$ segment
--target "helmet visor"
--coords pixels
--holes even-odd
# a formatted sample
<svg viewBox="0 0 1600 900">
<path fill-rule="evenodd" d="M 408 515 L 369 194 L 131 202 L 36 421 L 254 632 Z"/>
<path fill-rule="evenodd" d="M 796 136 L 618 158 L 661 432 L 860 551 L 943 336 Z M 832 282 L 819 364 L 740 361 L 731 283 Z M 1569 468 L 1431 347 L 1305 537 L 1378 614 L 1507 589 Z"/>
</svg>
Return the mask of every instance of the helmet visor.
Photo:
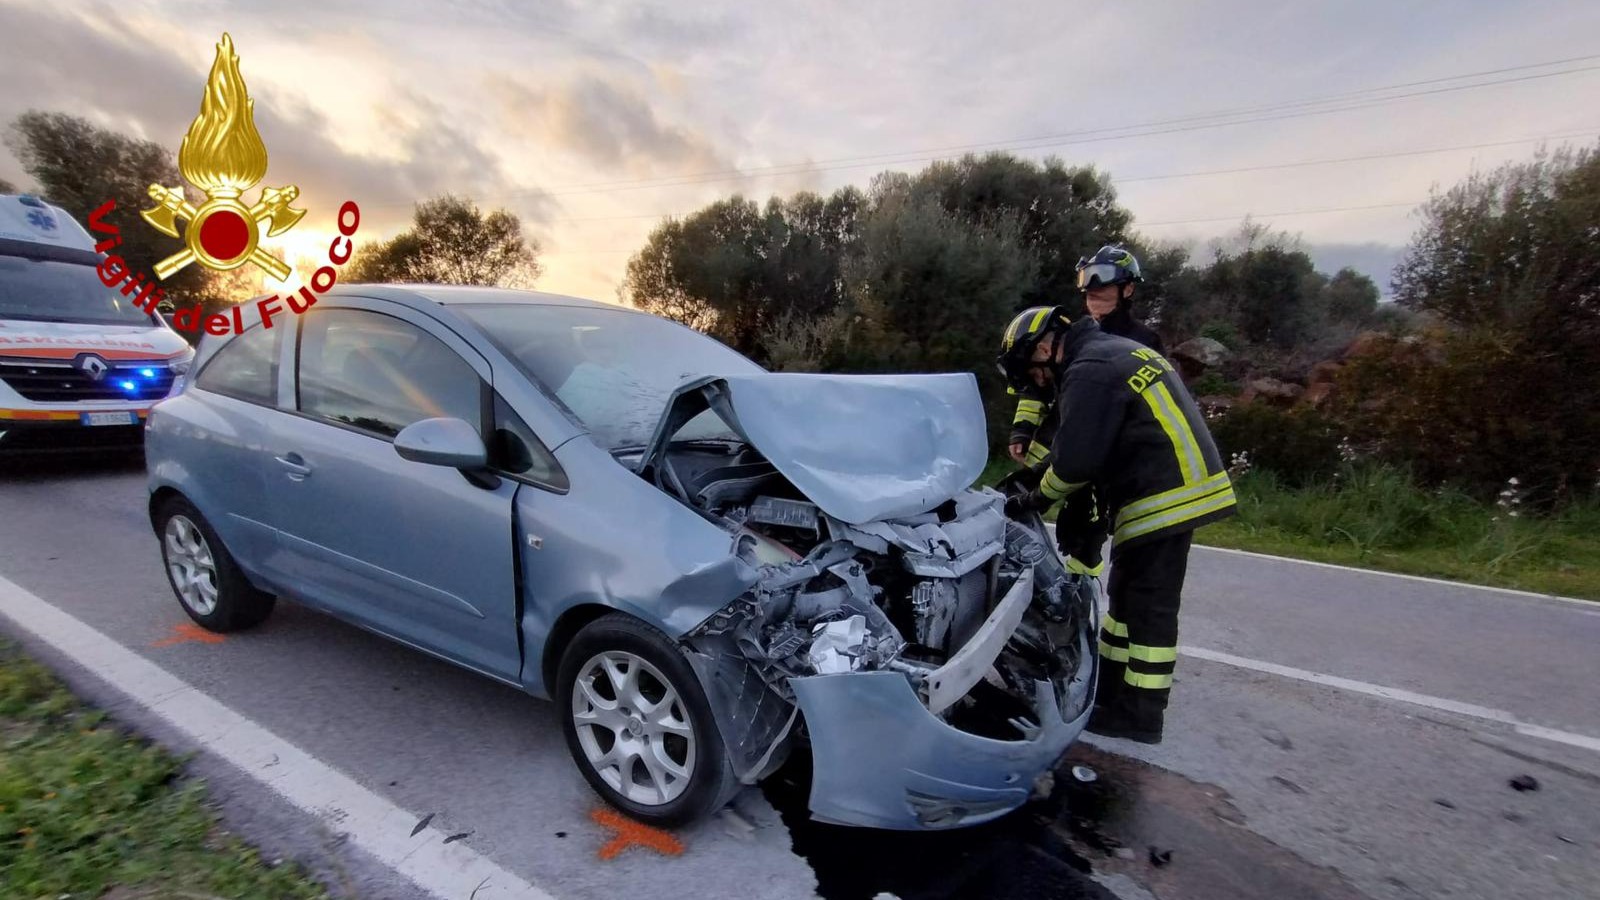
<svg viewBox="0 0 1600 900">
<path fill-rule="evenodd" d="M 1077 286 L 1079 290 L 1085 290 L 1098 285 L 1111 284 L 1117 282 L 1120 271 L 1116 265 L 1109 263 L 1092 263 L 1078 270 Z"/>
</svg>

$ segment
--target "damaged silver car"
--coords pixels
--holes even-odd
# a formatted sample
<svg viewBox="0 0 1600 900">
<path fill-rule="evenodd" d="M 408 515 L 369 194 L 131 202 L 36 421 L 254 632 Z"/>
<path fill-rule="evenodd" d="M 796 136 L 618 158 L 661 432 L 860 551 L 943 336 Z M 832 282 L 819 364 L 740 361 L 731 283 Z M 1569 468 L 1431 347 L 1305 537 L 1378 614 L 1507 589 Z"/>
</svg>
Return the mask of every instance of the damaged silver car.
<svg viewBox="0 0 1600 900">
<path fill-rule="evenodd" d="M 1022 804 L 1085 725 L 1096 672 L 1096 582 L 1067 572 L 1039 523 L 1007 520 L 1000 493 L 973 487 L 987 457 L 984 415 L 973 375 L 847 376 L 769 373 L 712 339 L 660 317 L 572 298 L 483 288 L 342 286 L 274 334 L 246 333 L 202 348 L 193 382 L 153 412 L 147 438 L 152 517 L 179 602 L 201 625 L 223 631 L 258 623 L 281 594 L 558 703 L 569 748 L 586 780 L 609 802 L 645 822 L 674 825 L 708 814 L 805 745 L 813 763 L 811 814 L 825 822 L 904 829 L 950 828 L 990 820 Z"/>
</svg>

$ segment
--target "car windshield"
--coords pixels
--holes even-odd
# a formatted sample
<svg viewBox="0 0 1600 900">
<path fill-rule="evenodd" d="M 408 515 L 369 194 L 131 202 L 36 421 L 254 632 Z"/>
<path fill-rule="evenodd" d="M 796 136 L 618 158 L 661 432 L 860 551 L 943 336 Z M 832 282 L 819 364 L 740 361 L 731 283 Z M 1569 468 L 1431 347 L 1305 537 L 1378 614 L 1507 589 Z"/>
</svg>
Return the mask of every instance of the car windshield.
<svg viewBox="0 0 1600 900">
<path fill-rule="evenodd" d="M 673 390 L 685 381 L 698 376 L 755 373 L 763 369 L 718 341 L 669 320 L 630 311 L 549 305 L 507 304 L 456 307 L 483 330 L 487 337 L 568 408 L 602 446 L 612 451 L 643 447 L 649 442 Z M 732 440 L 738 437 L 709 410 L 689 422 L 674 436 L 678 440 Z"/>
<path fill-rule="evenodd" d="M 151 316 L 133 306 L 131 298 L 104 286 L 94 266 L 51 260 L 40 260 L 0 254 L 0 319 L 149 326 L 155 323 Z"/>
</svg>

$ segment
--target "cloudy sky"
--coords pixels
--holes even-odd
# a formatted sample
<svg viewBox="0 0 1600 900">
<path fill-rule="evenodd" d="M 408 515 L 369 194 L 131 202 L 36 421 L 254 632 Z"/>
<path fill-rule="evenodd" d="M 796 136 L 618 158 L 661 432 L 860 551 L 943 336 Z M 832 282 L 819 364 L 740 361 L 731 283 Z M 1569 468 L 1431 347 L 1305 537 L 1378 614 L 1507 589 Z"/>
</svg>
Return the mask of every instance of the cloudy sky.
<svg viewBox="0 0 1600 900">
<path fill-rule="evenodd" d="M 316 253 L 342 200 L 356 199 L 364 212 L 362 236 L 385 236 L 402 228 L 416 199 L 449 191 L 516 212 L 544 249 L 543 289 L 613 300 L 626 261 L 661 215 L 686 213 L 734 192 L 757 197 L 867 183 L 873 174 L 971 150 L 1001 149 L 1104 167 L 1145 234 L 1200 243 L 1233 230 L 1244 215 L 1302 235 L 1323 266 L 1355 264 L 1386 284 L 1388 267 L 1417 224 L 1410 205 L 1475 170 L 1532 155 L 1541 144 L 1593 143 L 1600 134 L 1600 4 L 1592 0 L 1276 3 L 1254 2 L 925 2 L 596 3 L 477 0 L 466 2 L 295 0 L 267 3 L 0 0 L 0 124 L 29 108 L 64 111 L 176 148 L 192 117 L 221 32 L 232 33 L 271 160 L 266 184 L 297 183 L 311 215 L 291 234 L 290 252 Z M 28 184 L 16 160 L 0 148 L 0 178 Z"/>
</svg>

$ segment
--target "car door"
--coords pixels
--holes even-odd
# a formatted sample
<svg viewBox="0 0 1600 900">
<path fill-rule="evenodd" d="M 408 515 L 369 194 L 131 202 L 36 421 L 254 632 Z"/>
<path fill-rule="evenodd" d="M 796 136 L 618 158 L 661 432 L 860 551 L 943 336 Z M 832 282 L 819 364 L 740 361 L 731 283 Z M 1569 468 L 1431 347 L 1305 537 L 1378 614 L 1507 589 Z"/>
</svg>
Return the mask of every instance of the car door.
<svg viewBox="0 0 1600 900">
<path fill-rule="evenodd" d="M 277 476 L 267 447 L 271 433 L 289 416 L 277 409 L 284 328 L 268 329 L 257 325 L 227 340 L 193 375 L 192 394 L 175 405 L 193 426 L 168 429 L 162 439 L 183 450 L 167 454 L 183 460 L 190 473 L 188 484 L 205 486 L 194 498 L 238 561 L 250 572 L 261 572 L 276 547 L 276 527 L 273 497 Z"/>
<path fill-rule="evenodd" d="M 418 311 L 382 301 L 346 297 L 338 306 L 321 305 L 299 317 L 294 372 L 294 417 L 272 437 L 278 474 L 279 536 L 286 579 L 301 597 L 367 626 L 489 675 L 514 681 L 520 670 L 511 501 L 519 485 L 510 479 L 470 480 L 459 470 L 403 460 L 392 447 L 393 436 L 414 421 L 443 416 L 463 419 L 484 433 L 490 399 L 489 364 L 455 333 Z"/>
</svg>

